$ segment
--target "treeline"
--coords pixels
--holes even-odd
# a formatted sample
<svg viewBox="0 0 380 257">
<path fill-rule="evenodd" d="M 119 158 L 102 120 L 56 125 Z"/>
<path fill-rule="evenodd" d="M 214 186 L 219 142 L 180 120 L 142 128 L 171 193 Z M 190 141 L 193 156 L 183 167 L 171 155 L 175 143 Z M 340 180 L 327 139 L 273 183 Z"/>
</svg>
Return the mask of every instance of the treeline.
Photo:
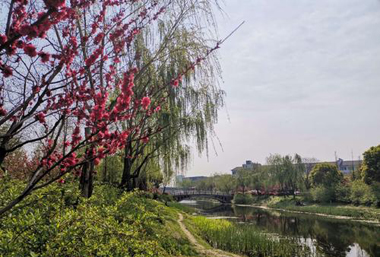
<svg viewBox="0 0 380 257">
<path fill-rule="evenodd" d="M 251 169 L 239 168 L 235 175 L 223 174 L 217 174 L 213 176 L 197 182 L 192 182 L 188 180 L 184 180 L 181 184 L 182 187 L 223 192 L 226 193 L 235 193 L 235 200 L 241 203 L 248 203 L 253 201 L 255 196 L 257 200 L 264 195 L 283 195 L 283 197 L 300 195 L 303 201 L 322 203 L 330 203 L 334 202 L 359 205 L 374 206 L 380 207 L 380 145 L 369 149 L 363 154 L 363 164 L 354 171 L 348 174 L 343 174 L 336 165 L 329 163 L 320 163 L 314 164 L 315 159 L 303 159 L 297 154 L 293 156 L 270 155 L 267 159 L 267 166 L 256 165 Z"/>
</svg>

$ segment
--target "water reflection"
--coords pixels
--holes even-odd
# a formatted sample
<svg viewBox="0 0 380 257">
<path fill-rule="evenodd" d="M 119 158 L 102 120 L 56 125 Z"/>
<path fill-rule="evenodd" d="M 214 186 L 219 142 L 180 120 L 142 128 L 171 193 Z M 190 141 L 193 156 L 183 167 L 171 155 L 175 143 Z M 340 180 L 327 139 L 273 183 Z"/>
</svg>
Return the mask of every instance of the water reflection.
<svg viewBox="0 0 380 257">
<path fill-rule="evenodd" d="M 279 234 L 279 235 L 301 239 L 311 247 L 316 256 L 335 257 L 380 257 L 380 227 L 367 224 L 352 222 L 344 220 L 330 219 L 311 215 L 297 214 L 282 212 L 265 210 L 252 207 L 242 207 L 227 205 L 222 205 L 205 201 L 187 201 L 186 205 L 190 203 L 196 208 L 201 210 L 203 215 L 237 217 L 240 222 L 249 222 L 265 232 Z"/>
</svg>

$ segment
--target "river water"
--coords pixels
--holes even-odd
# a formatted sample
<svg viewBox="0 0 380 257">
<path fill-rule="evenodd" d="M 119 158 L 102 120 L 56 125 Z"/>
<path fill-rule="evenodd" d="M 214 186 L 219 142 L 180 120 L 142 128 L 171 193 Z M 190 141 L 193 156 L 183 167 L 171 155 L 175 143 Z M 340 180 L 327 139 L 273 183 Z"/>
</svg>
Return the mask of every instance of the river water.
<svg viewBox="0 0 380 257">
<path fill-rule="evenodd" d="M 315 256 L 334 257 L 380 257 L 380 226 L 343 220 L 322 217 L 314 215 L 304 214 L 298 214 L 268 210 L 252 207 L 246 207 L 226 205 L 221 205 L 217 203 L 208 201 L 195 201 L 187 200 L 180 203 L 190 206 L 199 210 L 202 215 L 216 217 L 225 217 L 237 222 L 246 222 L 252 224 L 264 232 L 299 239 L 310 247 Z"/>
</svg>

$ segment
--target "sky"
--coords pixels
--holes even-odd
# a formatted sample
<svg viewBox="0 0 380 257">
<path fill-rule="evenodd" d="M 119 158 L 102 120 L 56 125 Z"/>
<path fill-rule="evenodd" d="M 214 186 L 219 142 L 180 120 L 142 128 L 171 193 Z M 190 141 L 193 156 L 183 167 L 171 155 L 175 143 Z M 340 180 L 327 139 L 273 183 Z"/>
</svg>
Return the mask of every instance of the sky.
<svg viewBox="0 0 380 257">
<path fill-rule="evenodd" d="M 211 146 L 207 157 L 194 152 L 191 164 L 186 172 L 186 176 L 211 175 L 215 173 L 230 173 L 231 169 L 249 160 L 263 164 L 270 154 L 299 154 L 303 157 L 313 157 L 323 161 L 333 161 L 336 151 L 337 156 L 346 160 L 357 159 L 369 147 L 380 144 L 380 0 L 225 0 L 222 6 L 226 14 L 217 14 L 219 33 L 221 38 L 227 35 L 244 20 L 245 24 L 230 38 L 223 45 L 219 52 L 223 76 L 221 88 L 226 91 L 226 107 L 220 111 L 219 123 L 214 127 L 218 138 L 214 138 L 215 147 Z"/>
</svg>

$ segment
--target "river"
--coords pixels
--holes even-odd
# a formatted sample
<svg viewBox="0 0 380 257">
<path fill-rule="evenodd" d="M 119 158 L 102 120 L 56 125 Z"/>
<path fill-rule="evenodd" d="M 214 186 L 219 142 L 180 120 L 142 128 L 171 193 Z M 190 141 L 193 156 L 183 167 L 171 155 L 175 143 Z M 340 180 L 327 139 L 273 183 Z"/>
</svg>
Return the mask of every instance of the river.
<svg viewBox="0 0 380 257">
<path fill-rule="evenodd" d="M 264 232 L 289 237 L 300 239 L 299 241 L 309 245 L 315 256 L 332 257 L 380 257 L 380 227 L 372 224 L 368 224 L 329 218 L 306 214 L 298 214 L 268 210 L 264 210 L 256 207 L 247 207 L 228 205 L 221 205 L 218 203 L 207 201 L 195 201 L 188 200 L 180 203 L 190 206 L 199 210 L 202 215 L 213 217 L 225 217 L 237 222 L 246 222 L 252 224 Z"/>
</svg>

